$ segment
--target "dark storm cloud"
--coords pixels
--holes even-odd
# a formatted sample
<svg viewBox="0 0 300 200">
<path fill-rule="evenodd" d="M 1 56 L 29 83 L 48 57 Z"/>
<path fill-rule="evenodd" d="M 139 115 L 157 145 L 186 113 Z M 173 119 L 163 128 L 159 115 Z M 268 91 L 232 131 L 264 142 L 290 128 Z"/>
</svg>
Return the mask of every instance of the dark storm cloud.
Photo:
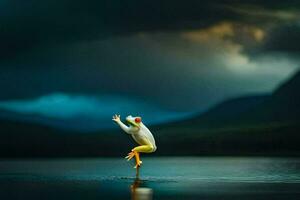
<svg viewBox="0 0 300 200">
<path fill-rule="evenodd" d="M 264 48 L 266 38 L 272 38 L 273 30 L 289 23 L 295 23 L 299 6 L 293 1 L 201 1 L 197 0 L 183 1 L 170 0 L 160 1 L 123 0 L 115 1 L 69 1 L 65 0 L 55 1 L 34 1 L 0 1 L 0 50 L 1 66 L 0 75 L 1 99 L 8 99 L 34 97 L 55 92 L 75 93 L 96 95 L 101 94 L 120 94 L 137 96 L 147 101 L 153 101 L 173 109 L 194 110 L 194 107 L 203 109 L 225 98 L 251 92 L 263 92 L 272 90 L 278 82 L 283 80 L 295 68 L 296 62 L 270 56 L 261 62 L 249 61 L 248 53 L 254 50 L 256 55 L 268 50 Z M 275 65 L 278 69 L 274 70 L 267 67 Z M 286 30 L 282 30 L 281 37 Z M 285 67 L 280 68 L 279 64 Z"/>
<path fill-rule="evenodd" d="M 55 92 L 92 95 L 110 94 L 127 95 L 141 98 L 146 102 L 153 102 L 165 108 L 175 110 L 192 111 L 205 108 L 225 98 L 242 94 L 269 91 L 291 71 L 295 64 L 293 62 L 270 59 L 265 62 L 250 62 L 246 56 L 241 54 L 239 45 L 227 40 L 222 39 L 232 32 L 231 23 L 223 23 L 205 30 L 179 33 L 147 33 L 123 37 L 116 37 L 104 40 L 86 41 L 67 45 L 38 52 L 27 53 L 27 63 L 19 62 L 0 71 L 0 84 L 2 88 L 1 99 L 8 99 L 36 97 Z M 282 64 L 288 66 L 280 68 Z M 278 69 L 271 69 L 270 66 Z"/>
<path fill-rule="evenodd" d="M 274 32 L 268 36 L 265 43 L 263 46 L 263 51 L 278 52 L 299 53 L 300 49 L 300 23 L 297 25 L 293 24 L 278 27 L 272 31 Z"/>
<path fill-rule="evenodd" d="M 91 40 L 108 37 L 114 35 L 127 34 L 144 31 L 157 31 L 193 29 L 205 27 L 224 20 L 233 20 L 237 21 L 242 20 L 243 13 L 238 13 L 231 9 L 226 9 L 226 6 L 253 5 L 263 6 L 265 8 L 281 8 L 298 6 L 297 1 L 229 1 L 224 0 L 210 1 L 201 1 L 195 0 L 183 1 L 165 0 L 161 1 L 133 0 L 128 1 L 118 0 L 96 1 L 60 0 L 32 1 L 34 0 L 22 1 L 13 1 L 5 0 L 1 1 L 0 28 L 0 54 L 2 59 L 8 59 L 12 58 L 16 55 L 35 47 L 50 44 L 57 44 L 81 40 Z"/>
</svg>

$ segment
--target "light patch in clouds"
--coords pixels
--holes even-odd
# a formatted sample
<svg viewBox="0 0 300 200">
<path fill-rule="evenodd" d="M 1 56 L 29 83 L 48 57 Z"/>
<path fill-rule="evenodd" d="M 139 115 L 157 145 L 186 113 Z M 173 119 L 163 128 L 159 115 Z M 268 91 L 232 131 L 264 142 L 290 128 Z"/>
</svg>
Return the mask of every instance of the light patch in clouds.
<svg viewBox="0 0 300 200">
<path fill-rule="evenodd" d="M 152 41 L 150 45 L 154 45 L 159 42 L 160 47 L 156 51 L 160 51 L 168 52 L 168 55 L 172 55 L 185 64 L 183 70 L 188 72 L 191 79 L 205 80 L 204 74 L 215 77 L 210 82 L 216 81 L 211 87 L 221 87 L 216 83 L 227 85 L 233 82 L 238 82 L 239 87 L 227 87 L 227 92 L 233 95 L 238 93 L 247 94 L 247 92 L 256 93 L 268 93 L 275 89 L 280 83 L 298 70 L 300 63 L 299 59 L 291 57 L 285 54 L 258 54 L 254 57 L 250 57 L 247 53 L 246 48 L 254 48 L 259 47 L 267 36 L 267 32 L 259 26 L 229 22 L 221 22 L 210 27 L 198 30 L 181 32 L 176 34 L 161 34 L 161 40 L 158 35 L 154 36 L 150 34 L 143 34 L 142 39 Z M 162 38 L 168 38 L 166 41 Z"/>
<path fill-rule="evenodd" d="M 181 36 L 188 41 L 195 44 L 206 48 L 212 50 L 210 53 L 216 57 L 220 62 L 220 65 L 224 65 L 228 69 L 234 73 L 239 73 L 247 75 L 265 74 L 274 75 L 278 77 L 282 76 L 286 77 L 296 70 L 300 62 L 296 59 L 292 59 L 284 55 L 261 55 L 254 59 L 251 59 L 245 52 L 245 48 L 251 46 L 259 46 L 266 36 L 266 31 L 257 26 L 245 24 L 240 24 L 229 22 L 223 22 L 207 28 L 196 31 L 183 32 Z M 240 38 L 242 34 L 243 38 Z"/>
<path fill-rule="evenodd" d="M 239 14 L 245 15 L 249 17 L 262 18 L 266 18 L 270 20 L 274 21 L 274 19 L 285 21 L 291 21 L 299 19 L 300 15 L 300 14 L 299 10 L 293 9 L 288 10 L 280 9 L 268 9 L 258 6 L 251 5 L 237 6 L 231 6 L 227 5 L 223 7 L 225 8 L 235 12 Z"/>
<path fill-rule="evenodd" d="M 212 26 L 206 29 L 202 29 L 198 30 L 184 32 L 182 33 L 182 37 L 188 40 L 190 40 L 194 42 L 205 42 L 217 40 L 223 40 L 225 36 L 226 37 L 233 37 L 235 33 L 234 34 L 233 25 L 234 24 L 226 22 L 222 22 L 222 23 Z"/>
<path fill-rule="evenodd" d="M 216 24 L 204 29 L 195 30 L 191 31 L 186 31 L 182 32 L 182 38 L 183 38 L 189 41 L 202 43 L 205 42 L 214 42 L 218 41 L 218 42 L 222 41 L 223 42 L 229 40 L 240 41 L 238 42 L 244 43 L 261 42 L 266 36 L 266 31 L 262 28 L 260 26 L 231 22 L 225 21 Z"/>
</svg>

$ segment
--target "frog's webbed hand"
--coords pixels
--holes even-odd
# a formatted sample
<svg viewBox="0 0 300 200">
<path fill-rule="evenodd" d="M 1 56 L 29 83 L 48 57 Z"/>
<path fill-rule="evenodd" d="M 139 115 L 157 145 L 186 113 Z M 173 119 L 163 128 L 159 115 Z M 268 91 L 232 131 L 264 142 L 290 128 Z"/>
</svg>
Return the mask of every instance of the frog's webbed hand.
<svg viewBox="0 0 300 200">
<path fill-rule="evenodd" d="M 112 118 L 112 120 L 118 123 L 120 120 L 120 115 L 115 114 Z"/>
<path fill-rule="evenodd" d="M 122 130 L 129 134 L 130 134 L 129 131 L 130 130 L 128 126 L 127 126 L 121 121 L 120 116 L 121 115 L 114 115 L 112 119 L 114 121 L 119 125 Z"/>
</svg>

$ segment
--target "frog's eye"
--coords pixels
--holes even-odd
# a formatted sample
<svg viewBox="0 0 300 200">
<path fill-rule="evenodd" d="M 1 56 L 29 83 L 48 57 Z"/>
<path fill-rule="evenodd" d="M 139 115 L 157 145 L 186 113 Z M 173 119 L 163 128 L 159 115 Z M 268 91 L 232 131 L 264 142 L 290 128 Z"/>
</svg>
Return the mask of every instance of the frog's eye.
<svg viewBox="0 0 300 200">
<path fill-rule="evenodd" d="M 135 120 L 136 123 L 140 123 L 141 121 L 141 117 L 136 117 Z"/>
</svg>

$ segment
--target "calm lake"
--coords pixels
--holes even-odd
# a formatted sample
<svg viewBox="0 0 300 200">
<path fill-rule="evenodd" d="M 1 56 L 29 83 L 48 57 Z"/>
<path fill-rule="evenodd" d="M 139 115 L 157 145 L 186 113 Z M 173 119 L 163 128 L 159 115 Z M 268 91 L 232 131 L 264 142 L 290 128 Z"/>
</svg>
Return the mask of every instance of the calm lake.
<svg viewBox="0 0 300 200">
<path fill-rule="evenodd" d="M 91 159 L 46 159 L 24 160 L 0 160 L 0 199 L 41 199 L 46 200 L 53 199 L 81 199 L 85 200 L 94 199 L 135 199 L 139 200 L 160 199 L 249 199 L 300 199 L 300 158 L 228 157 L 167 157 L 153 158 L 142 156 L 143 163 L 138 180 L 135 176 L 134 162 L 128 162 L 124 159 L 109 158 Z"/>
</svg>

